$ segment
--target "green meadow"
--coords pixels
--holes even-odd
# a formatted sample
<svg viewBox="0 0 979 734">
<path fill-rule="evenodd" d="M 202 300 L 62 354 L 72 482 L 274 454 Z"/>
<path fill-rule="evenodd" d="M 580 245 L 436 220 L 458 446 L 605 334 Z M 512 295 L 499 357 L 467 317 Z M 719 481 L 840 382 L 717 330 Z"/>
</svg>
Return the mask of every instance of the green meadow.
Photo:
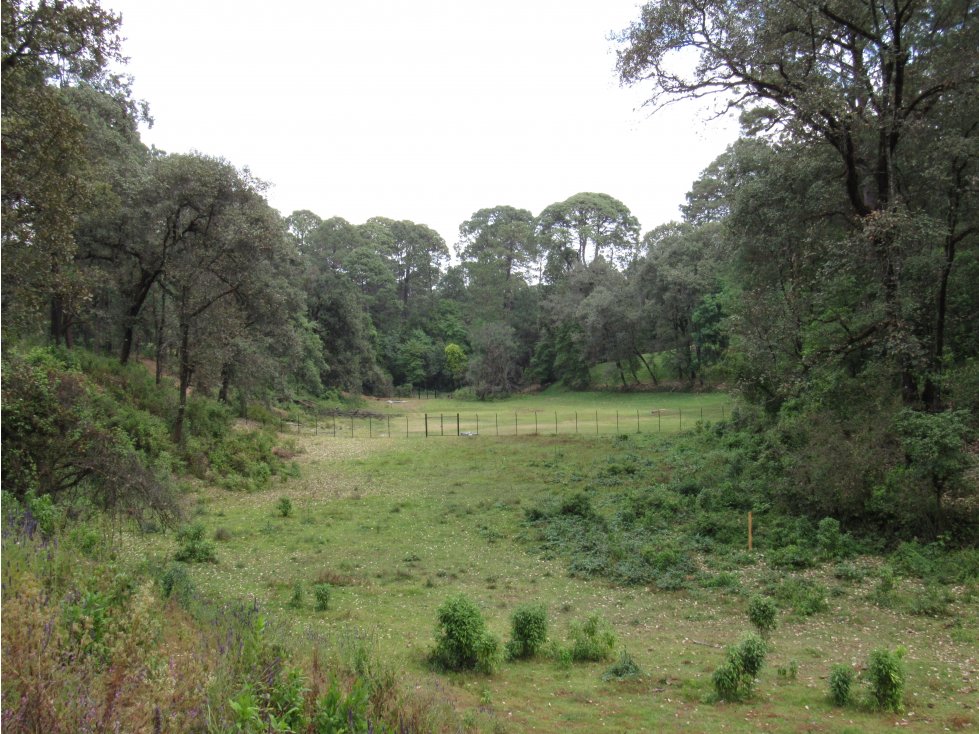
<svg viewBox="0 0 979 734">
<path fill-rule="evenodd" d="M 574 394 L 554 392 L 487 404 L 452 401 L 367 402 L 376 423 L 443 414 L 471 412 L 526 417 L 569 413 L 640 416 L 640 430 L 623 426 L 602 435 L 547 430 L 540 422 L 538 432 L 425 440 L 418 436 L 336 436 L 320 427 L 282 434 L 302 473 L 259 493 L 237 493 L 201 484 L 186 492 L 189 513 L 215 542 L 217 562 L 190 565 L 192 584 L 211 600 L 252 600 L 264 610 L 277 637 L 301 656 L 315 645 L 338 648 L 357 640 L 408 689 L 441 703 L 439 730 L 507 732 L 683 731 L 700 732 L 842 732 L 967 730 L 979 721 L 976 585 L 942 585 L 943 605 L 922 606 L 936 588 L 913 576 L 889 574 L 879 556 L 856 553 L 843 562 L 777 564 L 779 537 L 760 513 L 754 550 L 747 551 L 747 515 L 739 510 L 715 511 L 706 523 L 687 496 L 685 472 L 697 473 L 705 461 L 677 435 L 679 421 L 654 432 L 641 422 L 655 408 L 700 418 L 727 404 L 724 394 Z M 611 624 L 617 636 L 613 660 L 575 664 L 547 651 L 530 660 L 503 662 L 493 675 L 435 672 L 429 663 L 439 605 L 460 592 L 476 602 L 492 635 L 509 640 L 511 615 L 521 603 L 544 604 L 552 652 L 565 643 L 571 625 L 597 613 Z M 651 545 L 651 574 L 633 583 L 588 569 L 590 551 L 559 531 L 562 508 L 574 497 L 586 497 L 595 518 L 606 517 L 617 536 L 623 501 L 643 500 Z M 751 629 L 746 612 L 748 597 L 761 593 L 779 599 L 778 625 L 752 695 L 740 704 L 713 701 L 712 673 L 724 660 L 725 650 Z M 872 649 L 906 649 L 907 680 L 902 714 L 870 711 L 860 677 Z M 179 546 L 172 534 L 142 534 L 125 539 L 126 553 L 162 568 Z M 853 706 L 835 708 L 828 699 L 828 675 L 841 662 L 858 674 Z M 637 663 L 641 674 L 626 680 L 602 679 L 623 650 Z M 691 529 L 708 525 L 724 528 L 725 542 L 705 543 Z M 313 587 L 328 584 L 327 609 L 318 611 Z M 663 548 L 674 554 L 675 568 L 663 567 Z M 628 549 L 629 536 L 608 539 Z M 630 559 L 621 550 L 617 568 Z"/>
</svg>

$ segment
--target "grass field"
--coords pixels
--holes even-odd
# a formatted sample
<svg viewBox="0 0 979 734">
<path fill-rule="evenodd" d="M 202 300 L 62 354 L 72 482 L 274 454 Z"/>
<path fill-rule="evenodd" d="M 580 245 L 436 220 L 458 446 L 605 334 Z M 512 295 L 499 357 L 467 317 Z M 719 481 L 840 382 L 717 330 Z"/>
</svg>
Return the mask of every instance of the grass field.
<svg viewBox="0 0 979 734">
<path fill-rule="evenodd" d="M 592 476 L 611 456 L 625 451 L 661 462 L 669 436 L 540 435 L 448 441 L 384 441 L 305 434 L 291 437 L 303 475 L 266 492 L 242 495 L 204 486 L 189 496 L 191 511 L 217 541 L 218 563 L 192 566 L 196 587 L 219 599 L 254 599 L 266 609 L 274 626 L 302 651 L 312 636 L 338 646 L 353 635 L 368 635 L 379 658 L 399 669 L 405 684 L 435 694 L 452 705 L 459 730 L 523 732 L 668 731 L 715 732 L 841 732 L 974 730 L 979 720 L 979 615 L 973 598 L 959 592 L 947 616 L 932 618 L 876 606 L 871 599 L 878 558 L 856 559 L 865 579 L 839 580 L 828 566 L 800 573 L 806 584 L 823 584 L 829 591 L 829 610 L 802 619 L 783 613 L 753 699 L 743 704 L 707 703 L 713 670 L 723 661 L 724 649 L 750 628 L 745 613 L 747 594 L 773 578 L 761 556 L 723 567 L 706 558 L 700 560 L 704 578 L 725 576 L 727 582 L 670 592 L 568 576 L 565 560 L 542 552 L 524 521 L 527 508 L 574 491 L 575 476 Z M 532 600 L 546 605 L 552 639 L 563 640 L 571 623 L 597 611 L 615 626 L 619 648 L 628 650 L 645 674 L 630 682 L 602 682 L 608 662 L 562 666 L 550 659 L 505 663 L 495 676 L 432 673 L 425 659 L 433 644 L 436 608 L 452 593 L 464 592 L 479 603 L 491 631 L 506 641 L 513 609 Z M 834 662 L 863 666 L 872 648 L 907 647 L 908 679 L 905 714 L 881 714 L 859 708 L 835 709 L 827 700 L 827 677 Z M 536 396 L 506 402 L 506 411 L 608 410 L 645 410 L 650 403 L 691 411 L 722 404 L 724 395 L 610 395 L 594 397 Z M 165 564 L 177 545 L 170 534 L 129 538 L 129 551 L 156 564 Z M 310 587 L 319 581 L 333 584 L 329 610 L 315 612 Z M 430 414 L 449 410 L 443 403 L 391 406 Z M 300 609 L 289 606 L 297 583 L 306 591 Z M 276 510 L 280 497 L 288 497 L 294 510 L 285 518 Z M 910 581 L 898 579 L 899 590 L 910 591 Z M 778 675 L 794 665 L 797 675 Z"/>
<path fill-rule="evenodd" d="M 449 398 L 429 399 L 366 399 L 363 406 L 353 414 L 284 422 L 280 428 L 285 432 L 341 437 L 406 438 L 467 435 L 498 436 L 543 435 L 608 435 L 642 433 L 671 433 L 691 428 L 698 422 L 719 421 L 730 415 L 731 401 L 725 393 L 636 392 L 628 393 L 573 393 L 557 389 L 516 396 L 504 400 L 487 402 L 457 400 Z"/>
</svg>

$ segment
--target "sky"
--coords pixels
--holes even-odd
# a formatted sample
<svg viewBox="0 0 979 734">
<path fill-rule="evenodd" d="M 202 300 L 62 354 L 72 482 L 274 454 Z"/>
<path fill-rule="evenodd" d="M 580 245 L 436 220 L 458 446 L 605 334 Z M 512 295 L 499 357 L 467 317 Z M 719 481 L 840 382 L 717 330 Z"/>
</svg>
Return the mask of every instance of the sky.
<svg viewBox="0 0 979 734">
<path fill-rule="evenodd" d="M 307 0 L 103 0 L 102 5 L 122 13 L 126 72 L 134 77 L 133 95 L 148 102 L 154 126 L 142 129 L 142 140 L 172 154 L 194 151 L 224 158 L 269 183 L 268 201 L 284 215 L 305 208 L 324 218 L 340 216 L 357 225 L 376 215 L 432 226 L 452 247 L 460 224 L 480 209 L 505 204 L 535 213 L 580 191 L 604 192 L 624 202 L 646 231 L 676 218 L 692 181 L 737 136 L 736 122 L 717 118 L 705 103 L 681 103 L 658 112 L 642 107 L 649 89 L 620 87 L 615 71 L 615 42 L 609 39 L 639 17 L 640 5 L 633 0 Z"/>
</svg>

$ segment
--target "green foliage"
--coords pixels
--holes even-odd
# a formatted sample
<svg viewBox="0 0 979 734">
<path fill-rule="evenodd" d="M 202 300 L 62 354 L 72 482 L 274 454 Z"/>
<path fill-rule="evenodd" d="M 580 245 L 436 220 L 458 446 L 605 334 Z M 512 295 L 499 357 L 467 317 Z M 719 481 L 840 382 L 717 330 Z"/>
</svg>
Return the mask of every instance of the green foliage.
<svg viewBox="0 0 979 734">
<path fill-rule="evenodd" d="M 276 502 L 276 512 L 283 518 L 287 518 L 291 516 L 293 508 L 290 498 L 283 496 Z"/>
<path fill-rule="evenodd" d="M 506 654 L 509 659 L 524 659 L 534 657 L 543 647 L 547 639 L 547 615 L 545 607 L 540 604 L 531 604 L 518 607 L 514 612 L 511 618 L 511 639 L 506 645 Z"/>
<path fill-rule="evenodd" d="M 293 586 L 292 594 L 288 602 L 288 606 L 293 609 L 300 609 L 303 607 L 304 599 L 304 590 L 302 582 L 297 581 Z"/>
<path fill-rule="evenodd" d="M 795 577 L 790 577 L 781 582 L 775 589 L 775 596 L 778 601 L 791 608 L 795 615 L 805 617 L 825 611 L 829 608 L 826 589 L 820 584 L 807 580 Z"/>
<path fill-rule="evenodd" d="M 843 664 L 834 664 L 831 670 L 829 678 L 829 685 L 830 699 L 835 706 L 842 707 L 846 706 L 850 703 L 852 695 L 851 690 L 855 675 L 853 668 L 851 666 Z"/>
<path fill-rule="evenodd" d="M 308 724 L 305 696 L 309 689 L 307 679 L 304 673 L 298 669 L 290 667 L 278 676 L 269 694 L 269 715 L 270 729 L 274 731 L 295 732 L 302 732 Z"/>
<path fill-rule="evenodd" d="M 614 663 L 602 674 L 602 681 L 616 681 L 633 680 L 642 677 L 644 673 L 628 652 L 624 648 L 619 659 Z"/>
<path fill-rule="evenodd" d="M 176 534 L 177 541 L 180 545 L 174 556 L 175 560 L 190 563 L 216 562 L 215 548 L 213 543 L 205 539 L 205 529 L 202 523 L 194 523 L 181 527 Z"/>
<path fill-rule="evenodd" d="M 367 718 L 368 696 L 368 686 L 360 679 L 355 680 L 350 692 L 345 695 L 340 688 L 338 681 L 334 678 L 327 692 L 317 700 L 312 723 L 313 731 L 317 734 L 366 734 L 369 730 Z"/>
<path fill-rule="evenodd" d="M 183 607 L 188 607 L 193 597 L 195 591 L 194 586 L 187 569 L 183 563 L 178 562 L 168 564 L 159 580 L 161 594 L 164 599 L 174 599 Z"/>
<path fill-rule="evenodd" d="M 885 649 L 876 649 L 872 651 L 869 657 L 865 674 L 870 686 L 871 700 L 873 706 L 879 710 L 888 711 L 899 713 L 903 710 L 903 699 L 906 673 L 903 660 L 905 653 L 905 649 L 900 647 L 891 652 Z"/>
<path fill-rule="evenodd" d="M 767 651 L 767 642 L 752 634 L 748 634 L 736 645 L 728 648 L 725 660 L 711 675 L 717 697 L 722 700 L 735 702 L 744 700 L 751 695 L 755 679 L 763 666 Z"/>
<path fill-rule="evenodd" d="M 763 638 L 767 639 L 777 626 L 777 606 L 774 599 L 764 596 L 754 595 L 749 599 L 748 606 L 748 617 L 752 624 Z"/>
<path fill-rule="evenodd" d="M 325 611 L 328 609 L 331 597 L 332 588 L 330 584 L 326 583 L 321 583 L 313 585 L 313 590 L 315 602 L 315 611 Z"/>
<path fill-rule="evenodd" d="M 607 660 L 612 657 L 617 641 L 616 633 L 609 622 L 596 613 L 591 615 L 582 622 L 573 622 L 569 630 L 569 646 L 571 658 L 574 662 L 595 662 Z"/>
<path fill-rule="evenodd" d="M 500 654 L 498 640 L 487 631 L 483 617 L 475 603 L 469 597 L 459 594 L 445 600 L 437 611 L 436 645 L 430 656 L 430 660 L 437 668 L 451 671 L 474 670 L 486 674 L 492 674 L 498 666 Z"/>
</svg>

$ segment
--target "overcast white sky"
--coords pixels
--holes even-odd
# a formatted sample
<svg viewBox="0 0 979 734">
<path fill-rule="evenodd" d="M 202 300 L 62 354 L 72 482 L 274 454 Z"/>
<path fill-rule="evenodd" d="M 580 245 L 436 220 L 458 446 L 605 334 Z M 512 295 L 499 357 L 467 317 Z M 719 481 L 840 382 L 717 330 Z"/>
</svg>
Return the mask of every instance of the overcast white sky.
<svg viewBox="0 0 979 734">
<path fill-rule="evenodd" d="M 223 158 L 269 182 L 268 201 L 284 214 L 306 208 L 325 218 L 338 215 L 356 224 L 374 215 L 410 220 L 436 228 L 451 247 L 456 242 L 459 224 L 480 208 L 504 204 L 539 211 L 580 191 L 605 192 L 623 201 L 639 219 L 645 231 L 676 217 L 691 182 L 736 136 L 735 123 L 709 119 L 706 108 L 685 103 L 650 116 L 641 106 L 646 91 L 618 86 L 613 43 L 607 38 L 640 16 L 635 0 L 410 0 L 103 0 L 103 5 L 123 14 L 123 34 L 136 96 L 148 101 L 156 124 L 142 138 L 168 152 L 198 151 Z"/>
</svg>

